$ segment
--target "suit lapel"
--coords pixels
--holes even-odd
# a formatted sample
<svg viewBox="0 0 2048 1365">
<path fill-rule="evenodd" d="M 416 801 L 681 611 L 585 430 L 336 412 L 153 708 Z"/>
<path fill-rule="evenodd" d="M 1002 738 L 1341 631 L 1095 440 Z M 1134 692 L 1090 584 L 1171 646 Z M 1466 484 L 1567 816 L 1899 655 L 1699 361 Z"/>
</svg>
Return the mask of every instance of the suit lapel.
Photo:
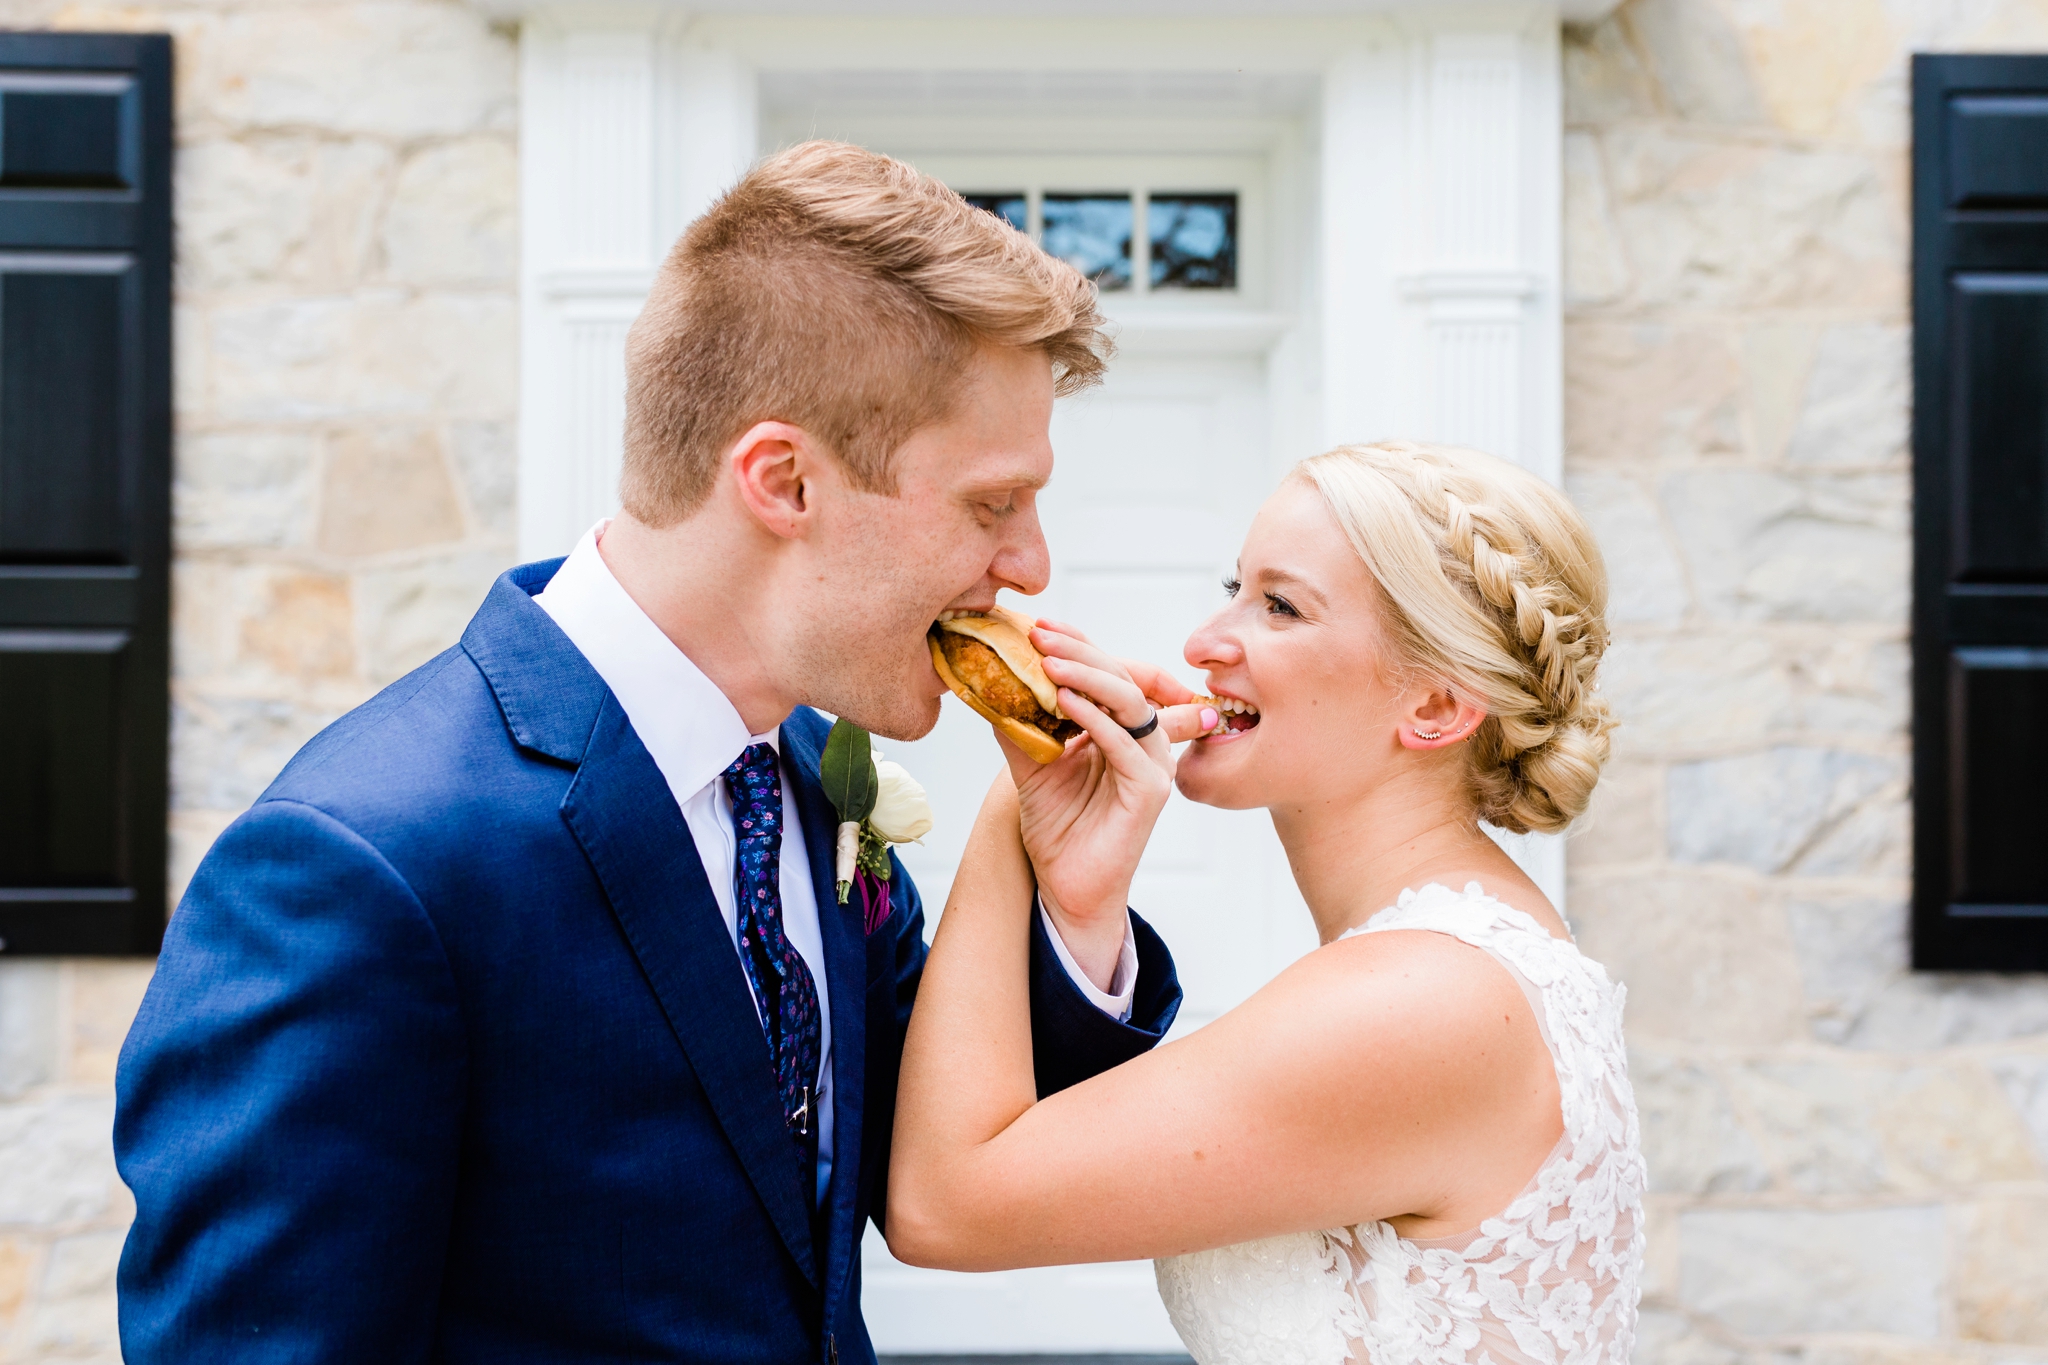
<svg viewBox="0 0 2048 1365">
<path fill-rule="evenodd" d="M 826 1255 L 826 1302 L 838 1302 L 857 1249 L 858 1231 L 855 1222 L 861 1157 L 864 1102 L 867 965 L 864 929 L 858 904 L 841 905 L 837 901 L 834 878 L 837 814 L 818 781 L 820 744 L 808 733 L 809 727 L 792 720 L 781 727 L 780 739 L 786 770 L 793 776 L 797 804 L 812 872 L 828 978 L 833 1036 L 833 1174 L 828 1194 L 830 1219 Z"/>
<path fill-rule="evenodd" d="M 562 803 L 561 813 L 591 861 L 622 930 L 718 1118 L 790 1253 L 807 1278 L 818 1284 L 802 1162 L 786 1131 L 763 1029 L 689 831 L 664 779 L 614 698 L 606 693 L 577 775 Z M 832 978 L 835 1031 L 843 1028 L 837 972 Z"/>
</svg>

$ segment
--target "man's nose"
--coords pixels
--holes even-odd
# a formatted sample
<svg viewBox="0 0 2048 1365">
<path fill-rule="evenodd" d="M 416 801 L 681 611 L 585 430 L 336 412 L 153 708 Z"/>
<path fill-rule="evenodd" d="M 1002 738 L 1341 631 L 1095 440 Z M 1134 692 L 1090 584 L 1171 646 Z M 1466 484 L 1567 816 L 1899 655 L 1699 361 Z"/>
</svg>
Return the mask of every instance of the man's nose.
<svg viewBox="0 0 2048 1365">
<path fill-rule="evenodd" d="M 989 575 L 1000 585 L 1010 587 L 1022 595 L 1032 596 L 1044 591 L 1049 582 L 1050 572 L 1049 552 L 1035 506 L 1020 507 L 1006 525 L 1006 533 L 990 566 Z"/>
</svg>

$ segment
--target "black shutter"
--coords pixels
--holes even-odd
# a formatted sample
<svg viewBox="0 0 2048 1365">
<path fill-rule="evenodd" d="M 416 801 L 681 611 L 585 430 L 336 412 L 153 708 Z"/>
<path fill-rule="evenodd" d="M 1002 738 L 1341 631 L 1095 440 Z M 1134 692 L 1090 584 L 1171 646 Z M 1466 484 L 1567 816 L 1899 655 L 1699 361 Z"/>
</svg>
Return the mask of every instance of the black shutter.
<svg viewBox="0 0 2048 1365">
<path fill-rule="evenodd" d="M 160 35 L 0 34 L 0 939 L 7 954 L 122 954 L 155 952 L 164 922 L 167 792 L 170 416 L 170 39 Z"/>
<path fill-rule="evenodd" d="M 1918 56 L 1914 62 L 1914 411 L 1915 511 L 1914 700 L 1915 810 L 1914 964 L 1923 969 L 2048 970 L 2048 56 Z"/>
</svg>

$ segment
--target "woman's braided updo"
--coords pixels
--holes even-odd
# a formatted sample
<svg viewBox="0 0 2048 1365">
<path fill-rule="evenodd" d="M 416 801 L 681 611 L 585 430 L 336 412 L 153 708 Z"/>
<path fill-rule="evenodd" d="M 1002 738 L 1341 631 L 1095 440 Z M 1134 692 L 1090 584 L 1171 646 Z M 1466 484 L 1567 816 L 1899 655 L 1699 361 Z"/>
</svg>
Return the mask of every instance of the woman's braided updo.
<svg viewBox="0 0 2048 1365">
<path fill-rule="evenodd" d="M 1586 525 L 1563 494 L 1527 471 L 1476 451 L 1403 442 L 1338 447 L 1302 462 L 1296 471 L 1318 489 L 1382 592 L 1391 633 L 1407 664 L 1486 708 L 1487 718 L 1468 743 L 1470 783 L 1478 818 L 1508 831 L 1559 832 L 1584 811 L 1608 753 L 1612 717 L 1596 689 L 1596 669 L 1608 643 L 1606 576 L 1599 551 Z"/>
</svg>

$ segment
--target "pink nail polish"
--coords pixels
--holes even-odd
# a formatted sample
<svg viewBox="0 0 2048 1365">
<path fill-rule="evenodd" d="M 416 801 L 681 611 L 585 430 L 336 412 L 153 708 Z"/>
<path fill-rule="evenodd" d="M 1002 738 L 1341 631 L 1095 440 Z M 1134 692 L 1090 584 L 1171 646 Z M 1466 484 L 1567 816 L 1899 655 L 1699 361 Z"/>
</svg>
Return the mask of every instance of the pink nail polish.
<svg viewBox="0 0 2048 1365">
<path fill-rule="evenodd" d="M 1219 713 L 1214 708 L 1204 707 L 1200 713 L 1201 727 L 1206 731 L 1216 727 L 1220 719 Z"/>
</svg>

